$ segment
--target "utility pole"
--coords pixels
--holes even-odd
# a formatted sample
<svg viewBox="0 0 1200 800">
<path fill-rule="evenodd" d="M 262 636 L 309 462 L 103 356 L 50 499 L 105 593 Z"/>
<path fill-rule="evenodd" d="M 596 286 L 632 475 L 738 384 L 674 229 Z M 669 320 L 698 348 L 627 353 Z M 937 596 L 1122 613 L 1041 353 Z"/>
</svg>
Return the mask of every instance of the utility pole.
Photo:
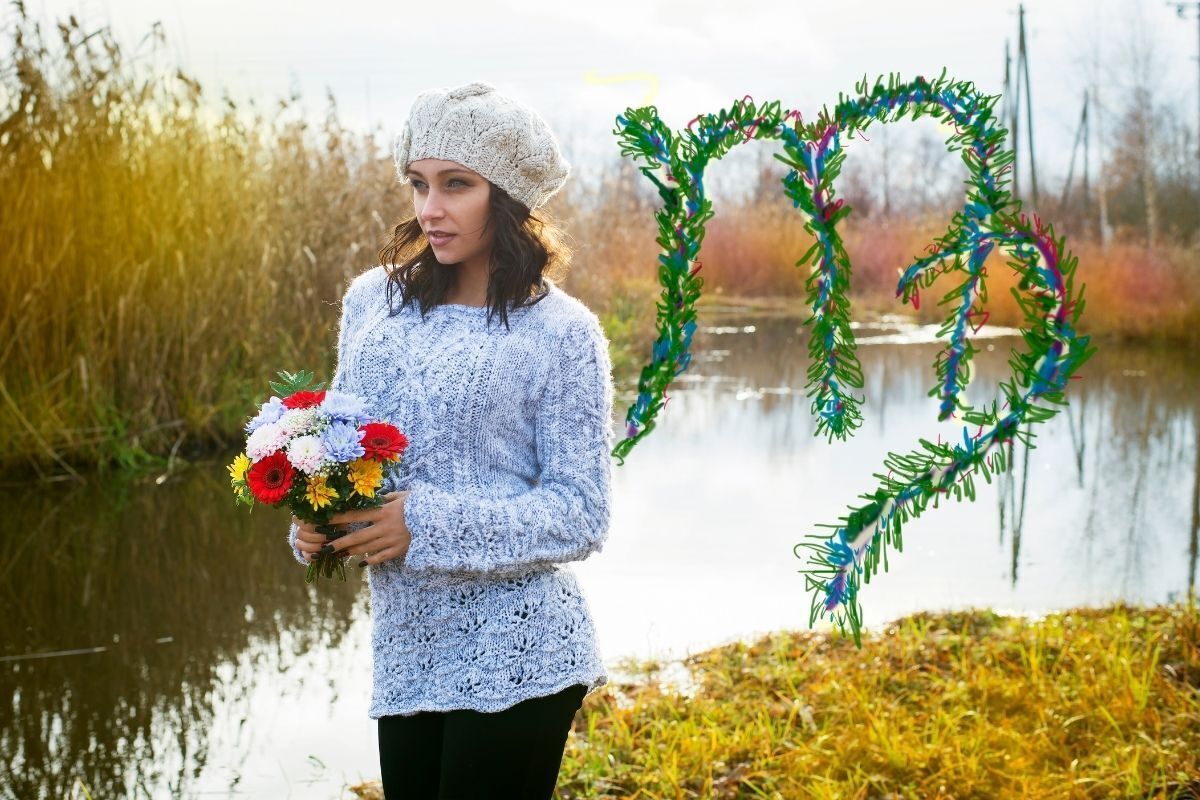
<svg viewBox="0 0 1200 800">
<path fill-rule="evenodd" d="M 1014 87 L 1011 77 L 1011 58 L 1009 42 L 1006 38 L 1005 45 L 1005 57 L 1003 103 L 1001 117 L 1007 124 L 1012 140 L 1012 148 L 1014 155 L 1013 169 L 1012 174 L 1013 196 L 1019 199 L 1019 165 L 1017 161 L 1017 155 L 1019 151 L 1019 136 L 1018 119 L 1016 111 L 1016 103 L 1012 98 L 1012 93 L 1014 88 L 1019 92 L 1019 86 Z"/>
<path fill-rule="evenodd" d="M 1098 174 L 1097 189 L 1099 220 L 1099 233 L 1102 247 L 1107 247 L 1111 237 L 1108 214 L 1106 167 L 1103 147 L 1104 143 L 1103 136 L 1102 113 L 1098 84 L 1093 84 L 1091 90 L 1096 121 Z"/>
<path fill-rule="evenodd" d="M 1083 102 L 1080 122 L 1072 149 L 1067 175 L 1059 205 L 1060 209 L 1066 210 L 1071 194 L 1075 167 L 1076 157 L 1082 142 L 1083 158 L 1082 189 L 1082 217 L 1085 226 L 1090 227 L 1089 155 L 1090 133 L 1088 117 L 1089 93 L 1085 88 L 1083 96 Z"/>
<path fill-rule="evenodd" d="M 1021 195 L 1019 177 L 1020 168 L 1019 145 L 1021 140 L 1019 127 L 1021 107 L 1022 79 L 1024 83 L 1025 105 L 1025 120 L 1029 143 L 1027 147 L 1030 167 L 1030 178 L 1033 207 L 1037 209 L 1039 198 L 1033 136 L 1031 89 L 1025 33 L 1024 7 L 1022 3 L 1019 7 L 1019 21 L 1016 68 L 1010 73 L 1010 58 L 1006 41 L 1005 64 L 1005 107 L 1011 116 L 1009 129 L 1012 137 L 1014 158 L 1013 167 L 1013 196 L 1019 199 Z M 1015 95 L 1013 102 L 1009 104 L 1008 97 L 1011 92 Z"/>
<path fill-rule="evenodd" d="M 1023 70 L 1024 74 L 1026 101 L 1026 113 L 1029 145 L 1031 181 L 1033 205 L 1036 210 L 1038 206 L 1038 191 L 1036 165 L 1034 154 L 1033 123 L 1029 69 L 1025 34 L 1024 11 L 1024 5 L 1019 4 L 1019 57 L 1018 68 Z"/>
</svg>

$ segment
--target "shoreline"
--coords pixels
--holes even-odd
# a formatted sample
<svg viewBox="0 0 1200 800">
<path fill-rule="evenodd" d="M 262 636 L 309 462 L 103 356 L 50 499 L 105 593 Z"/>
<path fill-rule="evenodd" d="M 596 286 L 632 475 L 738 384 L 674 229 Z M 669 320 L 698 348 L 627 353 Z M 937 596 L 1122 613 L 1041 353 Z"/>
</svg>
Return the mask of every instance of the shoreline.
<svg viewBox="0 0 1200 800">
<path fill-rule="evenodd" d="M 984 610 L 912 613 L 864 634 L 862 650 L 831 632 L 784 631 L 704 650 L 682 659 L 689 683 L 681 689 L 671 662 L 631 662 L 641 679 L 614 680 L 586 700 L 567 739 L 557 798 L 686 797 L 1088 797 L 1135 788 L 1139 797 L 1194 797 L 1200 790 L 1200 614 L 1194 592 L 1188 600 L 1153 606 L 1112 605 L 1050 612 L 1037 620 Z M 368 781 L 343 788 L 362 800 L 383 798 L 379 782 Z"/>
<path fill-rule="evenodd" d="M 115 454 L 104 467 L 98 461 L 86 462 L 71 459 L 69 455 L 50 451 L 53 463 L 62 468 L 61 472 L 14 481 L 13 476 L 32 471 L 28 461 L 15 459 L 8 463 L 0 463 L 0 488 L 18 488 L 100 474 L 114 474 L 134 478 L 150 475 L 162 480 L 191 463 L 203 463 L 236 453 L 242 439 L 240 431 L 234 431 L 230 442 L 213 442 L 211 435 L 200 445 L 182 445 L 186 437 L 176 438 L 174 444 L 159 451 L 145 446 L 140 440 L 157 429 L 178 426 L 183 420 L 157 424 L 127 440 L 118 438 L 111 443 Z M 633 320 L 608 316 L 606 322 L 614 330 L 606 331 L 612 344 L 615 388 L 623 401 L 636 392 L 637 376 L 643 366 L 648 346 L 657 332 L 654 317 L 644 318 L 636 326 Z M 761 318 L 806 318 L 812 313 L 800 297 L 725 296 L 718 294 L 699 297 L 695 305 L 698 318 L 748 315 Z M 908 310 L 864 298 L 860 302 L 851 327 L 926 327 L 940 324 Z M 1094 343 L 1154 347 L 1182 345 L 1173 340 L 1146 336 L 1132 336 L 1118 332 L 1094 332 L 1089 334 Z M 1021 329 L 1005 327 L 995 321 L 990 327 L 999 329 L 993 336 L 1019 337 Z M 648 333 L 640 330 L 649 324 Z M 43 467 L 53 467 L 48 461 Z M 974 339 L 987 338 L 981 334 Z"/>
</svg>

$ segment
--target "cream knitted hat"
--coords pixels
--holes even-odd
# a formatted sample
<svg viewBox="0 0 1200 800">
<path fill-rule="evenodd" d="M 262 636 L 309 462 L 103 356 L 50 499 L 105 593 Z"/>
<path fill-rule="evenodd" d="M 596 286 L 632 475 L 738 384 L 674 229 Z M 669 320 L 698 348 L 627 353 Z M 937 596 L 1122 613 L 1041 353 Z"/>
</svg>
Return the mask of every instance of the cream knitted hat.
<svg viewBox="0 0 1200 800">
<path fill-rule="evenodd" d="M 530 108 L 499 92 L 487 82 L 474 82 L 451 89 L 437 88 L 420 93 L 415 100 L 403 130 L 395 142 L 395 166 L 401 184 L 409 182 L 404 172 L 412 161 L 428 158 L 454 161 L 475 171 L 532 210 L 544 204 L 566 182 L 571 166 L 563 157 L 554 136 L 542 118 Z"/>
</svg>

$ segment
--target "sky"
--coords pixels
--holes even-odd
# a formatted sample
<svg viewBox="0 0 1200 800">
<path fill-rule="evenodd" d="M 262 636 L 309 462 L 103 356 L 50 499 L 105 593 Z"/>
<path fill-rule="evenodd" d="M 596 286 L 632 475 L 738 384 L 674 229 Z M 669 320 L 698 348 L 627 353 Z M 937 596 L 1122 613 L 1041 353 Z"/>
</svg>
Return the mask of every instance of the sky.
<svg viewBox="0 0 1200 800">
<path fill-rule="evenodd" d="M 313 120 L 324 115 L 326 86 L 334 93 L 342 122 L 361 131 L 375 126 L 389 141 L 400 130 L 419 91 L 483 80 L 538 110 L 556 132 L 572 159 L 620 156 L 614 118 L 627 109 L 653 103 L 668 126 L 681 129 L 697 114 L 714 113 L 746 95 L 761 103 L 772 99 L 811 118 L 824 106 L 831 108 L 865 76 L 872 82 L 893 72 L 906 80 L 919 75 L 969 80 L 985 94 L 1002 94 L 1006 40 L 1016 52 L 1017 3 L 992 0 L 816 3 L 797 0 L 774 2 L 707 2 L 605 0 L 599 3 L 499 0 L 421 4 L 372 0 L 26 0 L 30 13 L 50 22 L 72 13 L 91 26 L 110 25 L 120 42 L 132 50 L 157 19 L 165 30 L 169 56 L 211 91 L 222 87 L 237 101 L 254 96 L 263 108 L 297 88 Z M 1197 8 L 1181 20 L 1167 0 L 1030 0 L 1025 7 L 1038 167 L 1048 178 L 1065 174 L 1080 114 L 1088 60 L 1100 56 L 1102 103 L 1113 106 L 1132 83 L 1118 56 L 1130 33 L 1140 30 L 1153 43 L 1158 100 L 1177 104 L 1193 129 L 1197 124 Z"/>
</svg>

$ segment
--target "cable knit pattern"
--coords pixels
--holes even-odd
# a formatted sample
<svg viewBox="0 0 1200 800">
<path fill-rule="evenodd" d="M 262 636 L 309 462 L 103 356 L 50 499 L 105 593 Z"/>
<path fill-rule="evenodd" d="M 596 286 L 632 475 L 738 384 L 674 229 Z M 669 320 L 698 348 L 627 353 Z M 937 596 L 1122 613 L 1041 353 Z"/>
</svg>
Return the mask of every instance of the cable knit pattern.
<svg viewBox="0 0 1200 800">
<path fill-rule="evenodd" d="M 381 491 L 410 490 L 404 513 L 413 538 L 405 558 L 368 566 L 373 626 L 374 685 L 369 717 L 457 709 L 492 712 L 583 682 L 591 692 L 608 682 L 588 605 L 569 563 L 602 550 L 610 523 L 613 386 L 607 338 L 594 312 L 547 280 L 547 296 L 532 306 L 509 309 L 509 330 L 484 307 L 445 305 L 434 307 L 423 321 L 415 304 L 389 316 L 384 269 L 381 265 L 358 276 L 344 295 L 338 342 L 338 361 L 331 387 L 364 396 L 371 414 L 395 423 L 410 439 L 398 472 Z M 297 562 L 308 564 L 295 546 L 296 526 L 290 526 L 288 539 Z"/>
</svg>

